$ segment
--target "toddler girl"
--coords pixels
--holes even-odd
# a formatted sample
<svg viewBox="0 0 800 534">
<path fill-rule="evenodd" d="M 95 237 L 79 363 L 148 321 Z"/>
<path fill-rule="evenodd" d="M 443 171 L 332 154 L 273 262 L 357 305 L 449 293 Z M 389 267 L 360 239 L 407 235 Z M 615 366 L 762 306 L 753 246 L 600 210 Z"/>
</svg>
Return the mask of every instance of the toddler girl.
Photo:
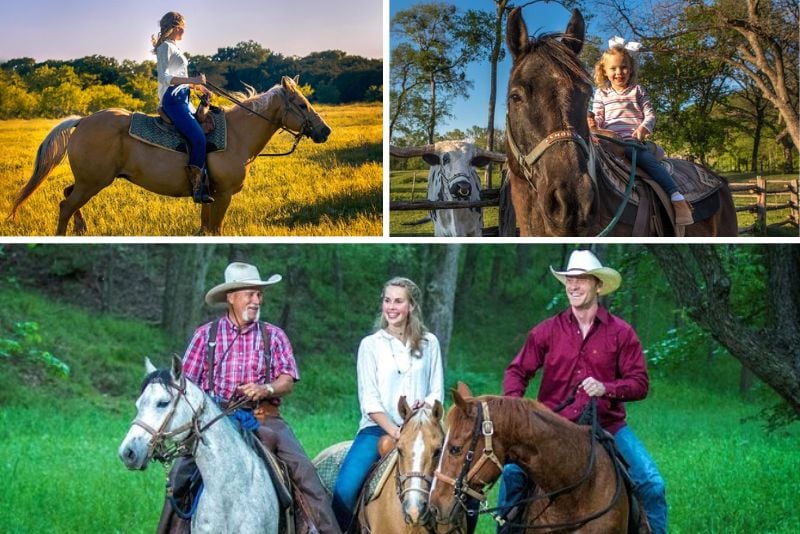
<svg viewBox="0 0 800 534">
<path fill-rule="evenodd" d="M 594 95 L 592 110 L 597 127 L 609 130 L 620 136 L 624 140 L 636 140 L 642 142 L 653 130 L 655 123 L 653 107 L 643 87 L 636 83 L 636 66 L 630 51 L 620 44 L 621 39 L 616 38 L 609 42 L 610 46 L 595 66 L 595 81 L 598 87 Z M 633 150 L 637 150 L 637 166 L 645 170 L 670 196 L 675 211 L 676 225 L 689 225 L 693 223 L 691 207 L 680 192 L 674 180 L 667 170 L 661 166 L 651 152 L 643 146 L 639 148 L 625 147 L 625 154 L 630 160 Z"/>
</svg>

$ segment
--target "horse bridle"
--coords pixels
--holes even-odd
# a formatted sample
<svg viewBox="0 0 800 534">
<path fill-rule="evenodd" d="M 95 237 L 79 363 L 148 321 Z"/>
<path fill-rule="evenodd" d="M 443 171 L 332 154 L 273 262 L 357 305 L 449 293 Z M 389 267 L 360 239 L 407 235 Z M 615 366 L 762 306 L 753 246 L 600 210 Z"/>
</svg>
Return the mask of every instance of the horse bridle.
<svg viewBox="0 0 800 534">
<path fill-rule="evenodd" d="M 477 414 L 470 444 L 465 456 L 460 473 L 455 479 L 443 473 L 437 469 L 434 473 L 434 479 L 438 480 L 453 487 L 457 505 L 467 514 L 471 513 L 466 504 L 467 496 L 484 503 L 487 498 L 485 489 L 492 486 L 487 482 L 477 477 L 485 464 L 490 461 L 502 474 L 503 465 L 494 453 L 492 438 L 494 431 L 487 401 L 481 401 L 481 409 Z M 480 457 L 470 469 L 475 453 L 475 448 L 482 435 L 484 442 L 484 447 Z M 443 521 L 436 518 L 437 523 L 452 523 L 457 507 L 453 506 L 450 511 L 450 516 Z M 477 483 L 479 490 L 470 486 Z"/>
<path fill-rule="evenodd" d="M 300 110 L 298 105 L 291 101 L 288 95 L 288 91 L 282 87 L 281 91 L 284 103 L 284 107 L 282 116 L 279 122 L 272 119 L 247 106 L 239 99 L 227 91 L 207 81 L 205 85 L 215 92 L 219 94 L 232 102 L 236 105 L 261 118 L 268 122 L 277 125 L 277 127 L 295 138 L 291 149 L 283 153 L 261 153 L 257 155 L 260 157 L 269 157 L 284 156 L 293 153 L 303 136 L 310 137 L 313 132 L 313 125 L 309 117 Z M 286 127 L 286 117 L 290 112 L 299 117 L 301 124 L 300 130 L 296 132 Z"/>
<path fill-rule="evenodd" d="M 178 456 L 193 455 L 202 433 L 209 425 L 201 429 L 199 425 L 199 420 L 205 408 L 205 397 L 202 405 L 196 410 L 188 401 L 186 394 L 186 376 L 181 375 L 179 384 L 171 381 L 167 386 L 178 391 L 171 400 L 169 410 L 158 429 L 155 429 L 137 417 L 131 424 L 141 427 L 152 436 L 148 446 L 147 457 L 164 463 L 168 463 Z M 181 398 L 185 398 L 193 413 L 192 420 L 170 431 L 165 430 L 171 422 Z M 171 447 L 166 444 L 167 440 L 189 430 L 188 436 Z"/>
<path fill-rule="evenodd" d="M 455 480 L 437 470 L 433 477 L 454 487 L 454 492 L 457 503 L 468 513 L 466 502 L 466 495 L 484 503 L 486 499 L 486 490 L 490 488 L 491 484 L 479 479 L 480 489 L 470 487 L 485 462 L 492 461 L 502 474 L 503 466 L 492 450 L 493 425 L 489 415 L 488 405 L 486 401 L 481 401 L 482 410 L 478 412 L 469 449 L 465 456 L 461 471 Z M 539 516 L 545 512 L 558 496 L 570 493 L 589 479 L 594 469 L 597 443 L 596 432 L 600 431 L 596 416 L 596 399 L 592 398 L 589 408 L 592 420 L 590 453 L 585 471 L 577 481 L 557 490 L 517 501 L 515 505 L 525 504 L 537 500 L 549 499 L 548 503 L 540 513 Z M 566 523 L 537 525 L 515 523 L 510 526 L 533 530 L 538 529 L 576 529 L 610 511 L 617 503 L 620 497 L 623 483 L 619 465 L 612 456 L 615 474 L 615 492 L 608 506 L 583 518 Z M 484 437 L 484 451 L 475 466 L 469 468 L 481 433 Z M 479 513 L 490 514 L 501 526 L 508 522 L 496 514 L 500 507 L 483 509 Z M 441 523 L 451 522 L 451 517 Z M 451 510 L 451 516 L 455 510 L 455 505 Z M 560 406 L 570 403 L 569 399 Z M 503 508 L 503 513 L 508 512 Z"/>
<path fill-rule="evenodd" d="M 561 143 L 575 143 L 582 149 L 588 160 L 588 170 L 593 182 L 596 183 L 595 153 L 592 144 L 587 142 L 572 126 L 552 132 L 543 139 L 531 150 L 524 155 L 513 137 L 507 114 L 506 121 L 506 132 L 509 149 L 522 172 L 525 179 L 533 190 L 538 191 L 534 182 L 534 166 L 551 146 Z"/>
</svg>

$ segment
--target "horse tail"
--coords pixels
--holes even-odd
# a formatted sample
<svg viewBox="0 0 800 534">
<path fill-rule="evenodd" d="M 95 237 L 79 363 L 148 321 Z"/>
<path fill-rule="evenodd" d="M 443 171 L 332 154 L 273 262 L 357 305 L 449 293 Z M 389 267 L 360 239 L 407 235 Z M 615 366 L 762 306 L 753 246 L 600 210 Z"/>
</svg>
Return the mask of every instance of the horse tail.
<svg viewBox="0 0 800 534">
<path fill-rule="evenodd" d="M 27 184 L 21 189 L 14 202 L 7 219 L 13 220 L 19 208 L 63 159 L 66 155 L 68 142 L 73 130 L 83 117 L 73 116 L 67 118 L 50 131 L 39 147 L 36 156 L 34 170 Z"/>
</svg>

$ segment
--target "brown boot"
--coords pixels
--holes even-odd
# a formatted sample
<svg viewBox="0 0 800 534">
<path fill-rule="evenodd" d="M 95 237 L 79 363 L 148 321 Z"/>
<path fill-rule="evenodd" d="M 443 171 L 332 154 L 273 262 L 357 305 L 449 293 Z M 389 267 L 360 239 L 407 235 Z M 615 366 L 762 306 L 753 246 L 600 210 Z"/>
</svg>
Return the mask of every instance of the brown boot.
<svg viewBox="0 0 800 534">
<path fill-rule="evenodd" d="M 186 168 L 188 177 L 192 190 L 192 196 L 195 203 L 211 203 L 215 201 L 210 195 L 207 177 L 203 169 L 195 166 L 187 166 Z"/>
<path fill-rule="evenodd" d="M 685 200 L 671 201 L 675 212 L 675 224 L 679 226 L 687 226 L 694 223 L 692 212 L 693 211 L 691 205 Z"/>
</svg>

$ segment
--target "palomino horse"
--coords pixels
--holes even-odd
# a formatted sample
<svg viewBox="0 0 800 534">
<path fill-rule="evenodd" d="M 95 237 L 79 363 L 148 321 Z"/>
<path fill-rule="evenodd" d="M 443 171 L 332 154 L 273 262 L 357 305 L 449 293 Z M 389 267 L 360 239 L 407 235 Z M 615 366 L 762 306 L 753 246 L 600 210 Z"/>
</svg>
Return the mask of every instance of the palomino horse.
<svg viewBox="0 0 800 534">
<path fill-rule="evenodd" d="M 626 487 L 607 452 L 592 439 L 590 428 L 577 425 L 554 413 L 536 401 L 508 397 L 484 396 L 474 398 L 464 383 L 459 383 L 458 389 L 453 391 L 454 404 L 448 413 L 446 422 L 447 432 L 442 454 L 431 489 L 430 506 L 438 525 L 447 526 L 451 518 L 465 509 L 467 497 L 485 501 L 485 488 L 498 478 L 506 461 L 512 460 L 525 470 L 530 480 L 535 481 L 537 489 L 521 522 L 510 525 L 524 530 L 617 533 L 628 533 L 629 506 Z"/>
<path fill-rule="evenodd" d="M 279 526 L 278 501 L 274 487 L 263 461 L 251 447 L 247 445 L 229 419 L 205 393 L 183 375 L 180 359 L 174 358 L 171 370 L 157 371 L 150 362 L 146 361 L 147 376 L 143 384 L 142 392 L 136 403 L 138 413 L 119 449 L 119 457 L 129 469 L 145 469 L 151 459 L 166 461 L 187 453 L 192 455 L 202 476 L 204 486 L 191 523 L 191 532 L 240 532 L 277 534 Z"/>
<path fill-rule="evenodd" d="M 560 42 L 557 35 L 549 34 L 530 40 L 520 7 L 509 14 L 507 29 L 507 45 L 514 59 L 508 87 L 507 151 L 512 201 L 522 236 L 591 236 L 599 234 L 611 224 L 619 207 L 619 196 L 614 196 L 601 167 L 597 164 L 596 149 L 590 139 L 587 121 L 587 105 L 592 92 L 592 81 L 577 57 L 584 43 L 585 29 L 583 16 L 575 9 Z M 738 234 L 735 209 L 730 191 L 723 177 L 715 177 L 721 184 L 710 200 L 712 214 L 684 228 L 686 236 L 734 236 Z M 612 235 L 633 235 L 634 224 L 620 220 L 610 231 Z M 649 225 L 644 231 L 653 232 Z M 698 172 L 711 172 L 698 168 Z"/>
<path fill-rule="evenodd" d="M 437 400 L 432 408 L 426 405 L 412 411 L 403 396 L 398 402 L 399 412 L 404 419 L 396 446 L 396 462 L 389 474 L 395 483 L 392 487 L 388 481 L 379 494 L 356 511 L 361 533 L 370 532 L 384 534 L 419 534 L 431 532 L 432 525 L 428 507 L 428 495 L 436 463 L 440 454 L 444 436 L 441 425 L 443 410 L 441 403 Z M 368 487 L 371 483 L 369 478 L 364 484 Z"/>
<path fill-rule="evenodd" d="M 86 232 L 86 224 L 79 209 L 118 176 L 157 194 L 175 197 L 191 197 L 191 189 L 186 173 L 187 155 L 152 146 L 130 136 L 131 113 L 121 109 L 107 109 L 82 118 L 72 117 L 65 120 L 52 130 L 39 147 L 32 176 L 16 197 L 9 217 L 13 218 L 22 203 L 32 194 L 67 154 L 75 182 L 64 190 L 65 199 L 61 201 L 56 235 L 65 235 L 70 217 L 74 216 L 76 234 Z M 241 190 L 250 165 L 279 128 L 291 131 L 296 136 L 307 136 L 317 143 L 325 142 L 332 131 L 297 88 L 297 78 L 283 77 L 280 84 L 261 94 L 252 95 L 239 106 L 226 109 L 227 135 L 227 149 L 208 153 L 207 162 L 215 202 L 201 206 L 201 234 L 221 234 L 224 217 L 233 195 Z"/>
</svg>

